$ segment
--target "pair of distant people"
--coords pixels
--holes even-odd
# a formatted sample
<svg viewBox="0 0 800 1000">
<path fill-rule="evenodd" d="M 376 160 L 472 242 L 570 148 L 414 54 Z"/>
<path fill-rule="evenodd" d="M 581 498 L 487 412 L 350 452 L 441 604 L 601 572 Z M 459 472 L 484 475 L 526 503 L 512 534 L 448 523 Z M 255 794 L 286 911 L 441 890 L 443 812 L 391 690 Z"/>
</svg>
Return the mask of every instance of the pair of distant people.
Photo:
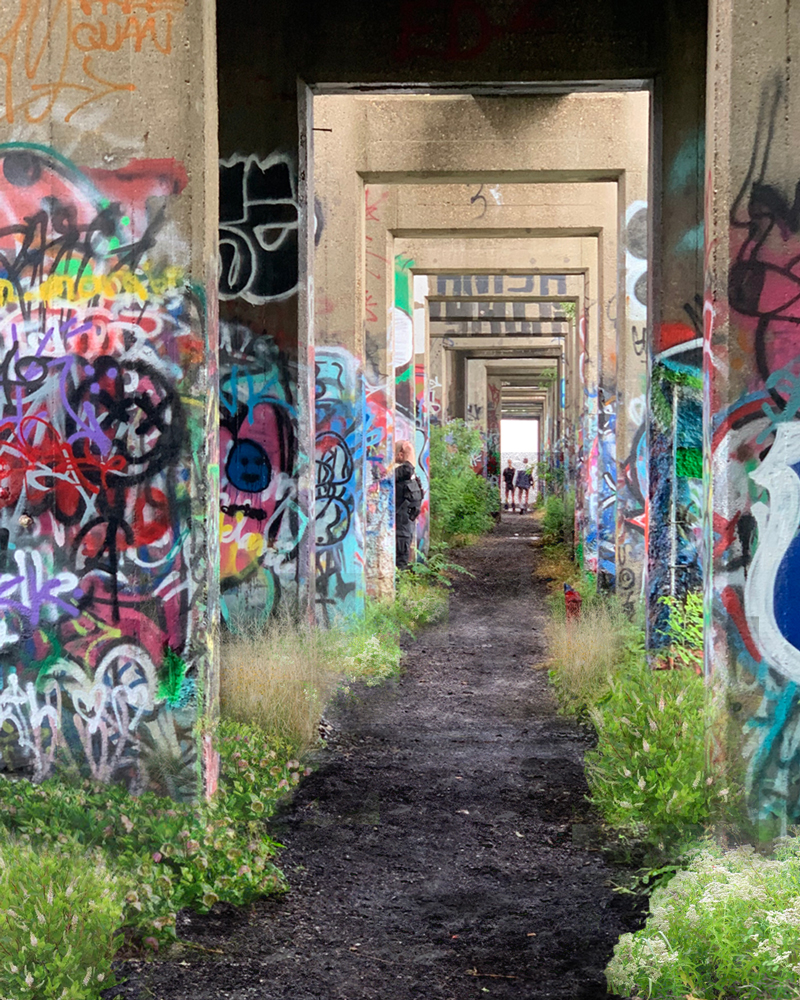
<svg viewBox="0 0 800 1000">
<path fill-rule="evenodd" d="M 509 458 L 507 466 L 503 471 L 503 476 L 505 488 L 505 509 L 509 511 L 509 500 L 512 512 L 516 510 L 515 494 L 519 493 L 520 514 L 527 513 L 529 498 L 529 491 L 533 483 L 533 468 L 527 458 L 523 458 L 522 467 L 518 470 L 514 467 L 513 460 Z"/>
</svg>

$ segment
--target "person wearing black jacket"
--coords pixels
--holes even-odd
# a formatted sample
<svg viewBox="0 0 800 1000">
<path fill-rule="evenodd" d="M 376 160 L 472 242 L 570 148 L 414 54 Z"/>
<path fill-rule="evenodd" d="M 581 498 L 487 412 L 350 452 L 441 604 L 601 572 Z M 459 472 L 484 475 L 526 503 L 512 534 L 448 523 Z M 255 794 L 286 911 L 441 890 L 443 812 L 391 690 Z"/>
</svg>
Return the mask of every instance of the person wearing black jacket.
<svg viewBox="0 0 800 1000">
<path fill-rule="evenodd" d="M 511 510 L 515 511 L 515 481 L 516 471 L 514 467 L 512 459 L 508 459 L 508 465 L 503 471 L 503 476 L 505 487 L 505 509 L 509 510 L 509 496 L 511 501 Z"/>
<path fill-rule="evenodd" d="M 415 459 L 413 447 L 409 441 L 398 441 L 395 450 L 395 523 L 396 545 L 396 565 L 398 569 L 407 569 L 410 563 L 415 529 L 415 521 L 420 511 L 422 496 L 422 489 L 415 471 Z"/>
</svg>

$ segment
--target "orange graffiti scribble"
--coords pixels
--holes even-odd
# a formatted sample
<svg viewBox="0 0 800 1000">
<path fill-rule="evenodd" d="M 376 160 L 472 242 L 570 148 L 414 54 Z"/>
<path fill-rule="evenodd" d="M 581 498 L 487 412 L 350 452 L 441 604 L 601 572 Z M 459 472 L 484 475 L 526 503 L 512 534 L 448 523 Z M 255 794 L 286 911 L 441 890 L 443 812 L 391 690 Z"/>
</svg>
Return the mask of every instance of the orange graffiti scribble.
<svg viewBox="0 0 800 1000">
<path fill-rule="evenodd" d="M 9 30 L 0 36 L 0 119 L 12 125 L 20 117 L 31 124 L 41 122 L 54 112 L 57 102 L 63 102 L 58 110 L 66 123 L 82 109 L 113 94 L 137 90 L 132 80 L 106 78 L 94 62 L 102 53 L 117 53 L 124 49 L 129 56 L 147 49 L 164 55 L 171 54 L 175 14 L 183 10 L 186 0 L 54 0 L 53 4 L 40 0 L 16 0 L 17 10 Z M 130 61 L 123 59 L 117 63 L 123 75 L 126 62 L 130 71 Z"/>
<path fill-rule="evenodd" d="M 377 322 L 377 314 L 375 311 L 375 307 L 377 307 L 377 301 L 369 291 L 366 294 L 365 305 L 366 315 L 366 319 L 371 322 Z"/>
</svg>

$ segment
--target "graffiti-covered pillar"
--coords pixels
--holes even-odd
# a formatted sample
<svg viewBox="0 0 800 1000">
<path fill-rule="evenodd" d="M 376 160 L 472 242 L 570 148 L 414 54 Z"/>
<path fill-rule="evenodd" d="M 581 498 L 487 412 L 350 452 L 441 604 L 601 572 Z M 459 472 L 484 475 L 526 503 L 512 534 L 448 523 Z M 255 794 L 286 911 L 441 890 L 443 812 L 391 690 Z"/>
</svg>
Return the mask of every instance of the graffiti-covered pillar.
<svg viewBox="0 0 800 1000">
<path fill-rule="evenodd" d="M 800 315 L 797 261 L 800 257 L 797 187 L 800 170 L 800 87 L 788 68 L 800 59 L 800 4 L 783 0 L 763 0 L 757 6 L 737 0 L 714 0 L 711 7 L 707 126 L 705 343 L 704 468 L 707 497 L 705 533 L 706 613 L 710 621 L 706 642 L 706 667 L 723 713 L 717 750 L 742 767 L 748 811 L 765 835 L 800 820 L 800 617 L 798 613 L 800 562 L 797 534 L 800 523 Z"/>
<path fill-rule="evenodd" d="M 26 768 L 39 780 L 51 774 L 56 760 L 71 761 L 95 780 L 123 782 L 136 792 L 148 787 L 184 800 L 214 788 L 216 769 L 210 734 L 197 721 L 214 717 L 217 686 L 215 663 L 219 576 L 218 548 L 216 87 L 214 5 L 206 0 L 125 7 L 119 4 L 41 4 L 10 0 L 0 7 L 2 86 L 0 93 L 0 507 L 0 749 L 2 769 Z"/>
<path fill-rule="evenodd" d="M 395 552 L 394 517 L 394 478 L 391 469 L 394 460 L 395 366 L 393 309 L 394 268 L 393 235 L 388 232 L 380 214 L 389 193 L 378 185 L 365 187 L 364 246 L 364 284 L 366 299 L 364 352 L 366 389 L 364 421 L 365 449 L 364 482 L 366 505 L 366 571 L 367 591 L 370 596 L 387 596 L 394 593 Z"/>
<path fill-rule="evenodd" d="M 702 368 L 704 144 L 707 13 L 700 4 L 691 13 L 671 11 L 668 52 L 661 88 L 656 96 L 656 112 L 660 120 L 659 163 L 653 164 L 657 179 L 651 200 L 653 225 L 653 276 L 647 341 L 651 351 L 647 414 L 647 454 L 631 451 L 626 471 L 632 486 L 647 495 L 641 487 L 645 482 L 650 495 L 646 516 L 648 556 L 647 584 L 648 640 L 651 648 L 667 643 L 671 598 L 683 599 L 688 592 L 699 592 L 702 586 Z"/>
<path fill-rule="evenodd" d="M 498 497 L 499 493 L 501 430 L 502 396 L 502 378 L 495 375 L 486 375 L 486 477 Z"/>
<path fill-rule="evenodd" d="M 431 418 L 429 400 L 429 386 L 430 354 L 428 330 L 427 301 L 429 278 L 425 275 L 413 275 L 413 311 L 415 420 L 415 441 L 416 467 L 424 492 L 421 510 L 416 522 L 417 559 L 422 560 L 428 556 L 430 539 L 430 430 Z"/>
<path fill-rule="evenodd" d="M 598 471 L 599 467 L 597 358 L 598 354 L 598 329 L 596 324 L 592 324 L 590 314 L 587 308 L 579 319 L 580 368 L 584 397 L 583 413 L 581 423 L 582 438 L 581 461 L 579 472 L 583 502 L 580 529 L 580 558 L 586 571 L 596 574 L 598 570 L 598 506 L 599 492 Z M 547 410 L 543 422 L 543 458 L 551 448 Z"/>
</svg>

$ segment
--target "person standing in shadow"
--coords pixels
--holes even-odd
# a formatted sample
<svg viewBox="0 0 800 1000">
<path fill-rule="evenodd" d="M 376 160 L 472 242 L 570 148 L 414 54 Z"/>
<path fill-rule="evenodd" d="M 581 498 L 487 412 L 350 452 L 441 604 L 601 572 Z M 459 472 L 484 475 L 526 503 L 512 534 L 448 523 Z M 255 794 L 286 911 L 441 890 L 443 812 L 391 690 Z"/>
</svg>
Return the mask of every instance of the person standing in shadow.
<svg viewBox="0 0 800 1000">
<path fill-rule="evenodd" d="M 415 472 L 415 456 L 412 444 L 407 441 L 401 440 L 396 443 L 395 454 L 395 524 L 396 546 L 396 569 L 406 570 L 410 565 L 415 529 L 414 523 L 421 510 L 423 494 L 421 482 Z"/>
</svg>

